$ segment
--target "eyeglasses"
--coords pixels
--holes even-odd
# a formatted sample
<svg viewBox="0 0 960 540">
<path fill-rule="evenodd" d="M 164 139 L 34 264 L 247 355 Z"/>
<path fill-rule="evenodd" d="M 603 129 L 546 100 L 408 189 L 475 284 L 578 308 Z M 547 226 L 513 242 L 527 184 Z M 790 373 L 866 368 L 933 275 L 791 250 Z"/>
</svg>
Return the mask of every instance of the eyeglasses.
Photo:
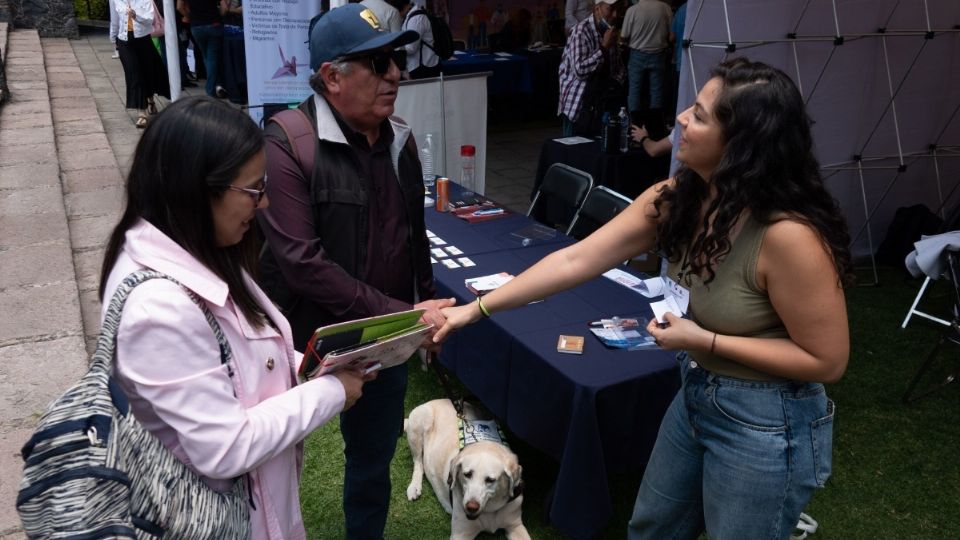
<svg viewBox="0 0 960 540">
<path fill-rule="evenodd" d="M 232 190 L 246 193 L 253 199 L 255 207 L 258 207 L 265 193 L 267 182 L 267 176 L 264 175 L 260 189 L 248 188 L 244 188 L 236 187 L 231 185 L 226 187 L 230 190 Z"/>
<path fill-rule="evenodd" d="M 389 70 L 391 60 L 401 72 L 406 69 L 406 52 L 402 48 L 390 51 L 381 51 L 370 54 L 344 59 L 349 61 L 370 60 L 372 70 L 376 75 L 381 76 L 385 75 Z"/>
</svg>

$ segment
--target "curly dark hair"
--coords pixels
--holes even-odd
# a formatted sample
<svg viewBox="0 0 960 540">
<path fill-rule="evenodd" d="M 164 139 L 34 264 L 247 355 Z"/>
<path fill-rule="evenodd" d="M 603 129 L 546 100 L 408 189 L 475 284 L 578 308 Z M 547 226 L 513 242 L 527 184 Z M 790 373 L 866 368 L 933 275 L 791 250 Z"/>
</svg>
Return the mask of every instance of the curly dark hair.
<svg viewBox="0 0 960 540">
<path fill-rule="evenodd" d="M 674 187 L 663 187 L 654 202 L 657 213 L 666 205 L 668 214 L 658 227 L 658 249 L 670 261 L 683 260 L 686 272 L 706 276 L 705 284 L 715 278 L 714 265 L 730 251 L 729 231 L 746 208 L 759 223 L 770 224 L 783 218 L 804 222 L 815 230 L 832 256 L 842 286 L 847 286 L 853 283 L 853 276 L 848 228 L 836 201 L 826 189 L 819 171 L 819 164 L 812 151 L 811 121 L 806 112 L 801 94 L 788 76 L 780 70 L 762 63 L 736 58 L 719 64 L 710 74 L 723 82 L 712 112 L 720 124 L 725 145 L 722 157 L 710 180 L 716 188 L 716 196 L 702 213 L 709 191 L 709 184 L 692 170 L 684 167 L 676 174 Z M 694 238 L 694 233 L 698 228 L 702 231 Z"/>
</svg>

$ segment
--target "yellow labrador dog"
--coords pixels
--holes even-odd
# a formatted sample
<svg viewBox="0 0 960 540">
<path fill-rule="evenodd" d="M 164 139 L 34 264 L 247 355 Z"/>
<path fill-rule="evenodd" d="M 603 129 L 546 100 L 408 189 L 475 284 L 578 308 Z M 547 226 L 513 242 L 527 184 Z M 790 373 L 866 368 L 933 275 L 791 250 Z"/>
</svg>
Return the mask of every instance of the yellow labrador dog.
<svg viewBox="0 0 960 540">
<path fill-rule="evenodd" d="M 407 498 L 412 501 L 418 499 L 422 492 L 422 479 L 425 472 L 443 508 L 452 515 L 450 540 L 471 540 L 484 531 L 492 533 L 503 528 L 509 540 L 529 540 L 530 536 L 521 521 L 522 491 L 521 469 L 516 455 L 500 443 L 488 441 L 473 442 L 459 451 L 458 436 L 458 421 L 455 408 L 449 399 L 437 399 L 416 407 L 405 421 L 404 426 L 414 463 L 413 475 L 407 490 Z M 477 420 L 477 410 L 466 403 L 463 409 L 468 420 Z"/>
</svg>

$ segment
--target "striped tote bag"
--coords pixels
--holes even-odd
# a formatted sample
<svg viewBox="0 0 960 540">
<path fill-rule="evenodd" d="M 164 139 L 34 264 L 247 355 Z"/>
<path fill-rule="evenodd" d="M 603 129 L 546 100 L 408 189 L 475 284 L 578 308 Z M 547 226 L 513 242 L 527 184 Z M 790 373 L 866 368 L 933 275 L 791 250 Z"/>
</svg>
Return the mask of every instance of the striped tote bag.
<svg viewBox="0 0 960 540">
<path fill-rule="evenodd" d="M 173 279 L 155 271 L 140 271 L 127 276 L 118 288 L 109 305 L 89 370 L 84 377 L 50 405 L 40 419 L 37 429 L 21 451 L 25 466 L 16 504 L 26 535 L 30 538 L 126 538 L 229 539 L 250 537 L 250 523 L 246 483 L 238 477 L 231 492 L 221 493 L 210 488 L 154 436 L 142 427 L 130 410 L 127 399 L 110 375 L 116 347 L 116 336 L 123 305 L 131 290 L 144 281 L 157 278 Z M 231 351 L 219 325 L 205 304 L 190 290 L 183 288 L 203 312 L 220 345 L 222 363 L 231 364 Z"/>
</svg>

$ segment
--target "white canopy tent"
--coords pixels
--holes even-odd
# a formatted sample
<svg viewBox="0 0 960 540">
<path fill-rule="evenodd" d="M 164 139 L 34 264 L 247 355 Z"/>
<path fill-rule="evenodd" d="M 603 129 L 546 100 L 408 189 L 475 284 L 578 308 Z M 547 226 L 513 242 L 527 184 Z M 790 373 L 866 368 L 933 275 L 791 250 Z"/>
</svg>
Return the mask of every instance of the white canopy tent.
<svg viewBox="0 0 960 540">
<path fill-rule="evenodd" d="M 827 185 L 839 201 L 849 224 L 855 256 L 871 256 L 884 236 L 896 208 L 921 203 L 947 218 L 960 201 L 960 26 L 960 0 L 691 0 L 688 5 L 684 36 L 686 47 L 681 75 L 679 110 L 689 105 L 708 78 L 710 69 L 727 57 L 744 56 L 774 65 L 791 75 L 800 88 L 814 122 L 813 129 L 817 153 Z"/>
</svg>

